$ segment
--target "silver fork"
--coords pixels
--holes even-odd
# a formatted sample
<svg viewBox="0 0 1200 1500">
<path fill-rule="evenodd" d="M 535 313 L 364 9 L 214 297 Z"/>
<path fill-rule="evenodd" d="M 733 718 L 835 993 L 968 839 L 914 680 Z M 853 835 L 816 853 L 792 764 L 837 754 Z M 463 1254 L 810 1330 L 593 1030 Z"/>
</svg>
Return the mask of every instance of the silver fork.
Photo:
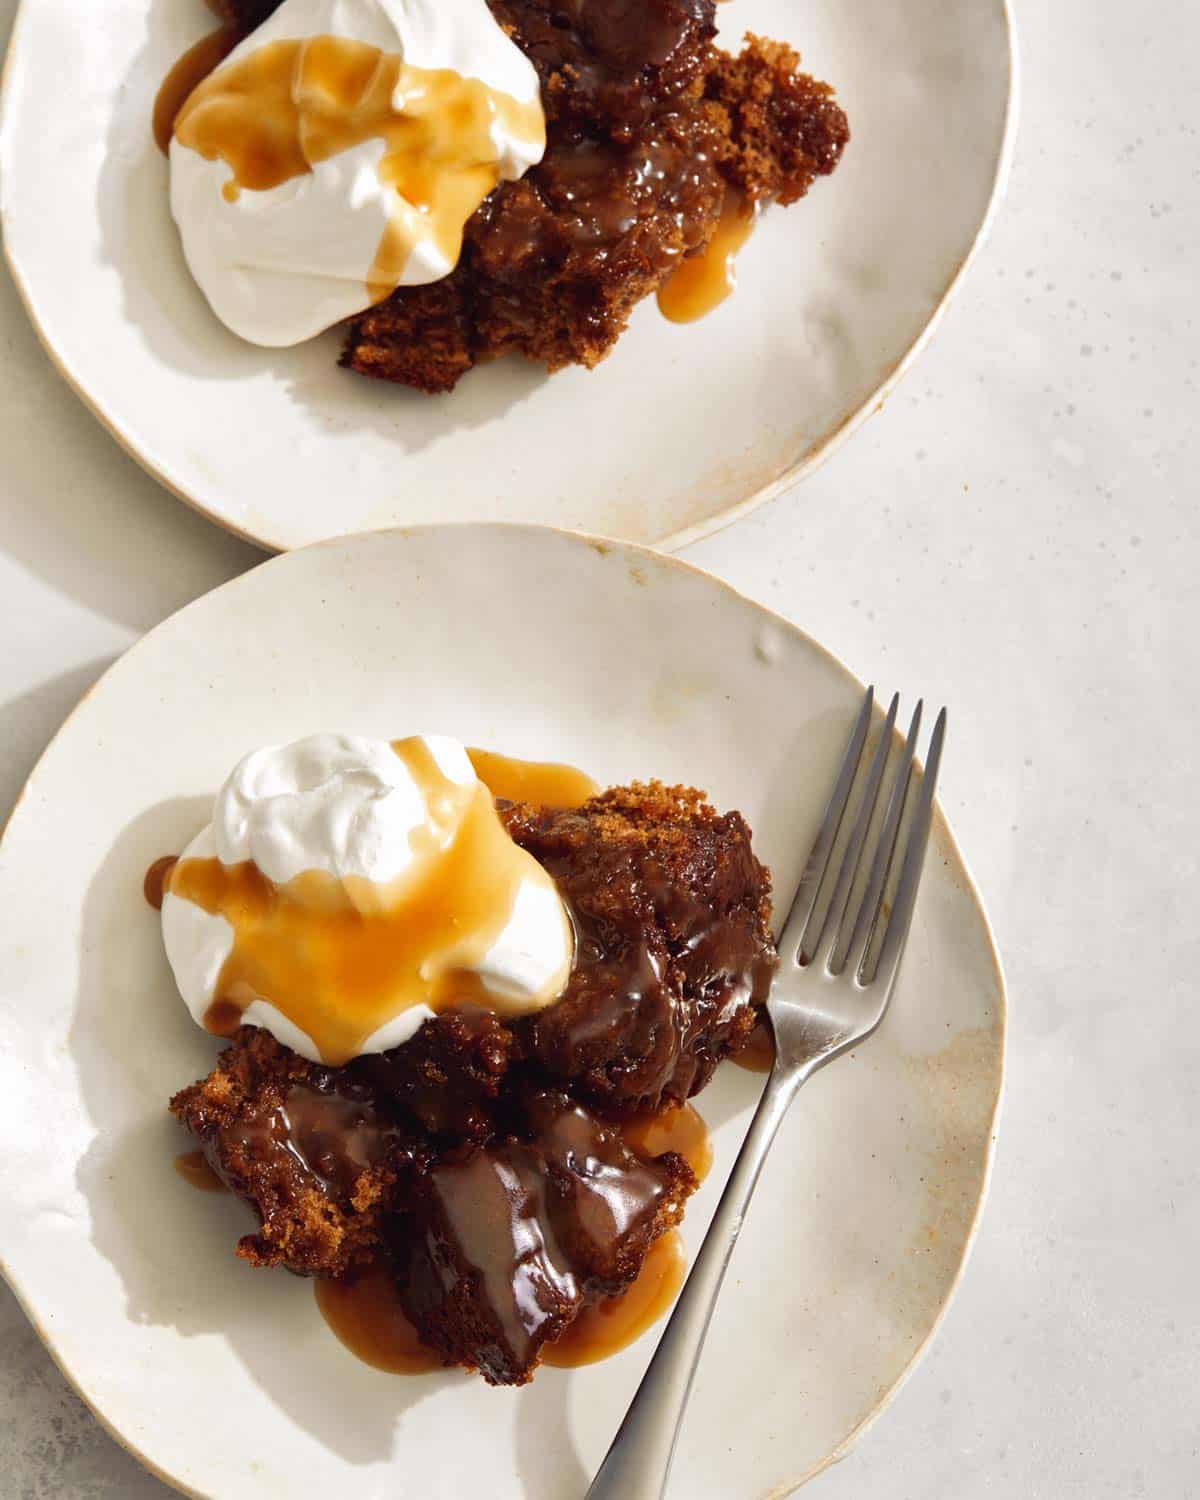
<svg viewBox="0 0 1200 1500">
<path fill-rule="evenodd" d="M 701 1349 L 727 1266 L 769 1147 L 798 1088 L 819 1069 L 868 1037 L 879 1026 L 890 999 L 906 940 L 923 865 L 946 726 L 946 709 L 940 711 L 931 737 L 922 780 L 898 859 L 897 844 L 912 776 L 923 704 L 916 706 L 881 823 L 874 815 L 891 747 L 899 700 L 894 696 L 867 768 L 858 807 L 844 839 L 838 839 L 864 755 L 872 715 L 873 690 L 868 688 L 779 943 L 780 966 L 767 1006 L 775 1034 L 776 1059 L 760 1102 L 697 1259 L 645 1375 L 585 1500 L 658 1500 L 664 1490 Z"/>
</svg>

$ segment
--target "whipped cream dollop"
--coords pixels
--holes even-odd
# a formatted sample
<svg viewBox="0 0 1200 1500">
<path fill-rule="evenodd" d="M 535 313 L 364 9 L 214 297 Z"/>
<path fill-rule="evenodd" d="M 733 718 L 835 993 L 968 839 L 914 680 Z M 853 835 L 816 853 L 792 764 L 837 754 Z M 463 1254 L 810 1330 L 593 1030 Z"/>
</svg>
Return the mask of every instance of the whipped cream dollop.
<svg viewBox="0 0 1200 1500">
<path fill-rule="evenodd" d="M 537 76 L 532 64 L 499 27 L 484 0 L 288 0 L 240 44 L 180 110 L 170 148 L 170 202 L 189 268 L 219 318 L 238 336 L 263 346 L 290 346 L 362 311 L 398 286 L 440 280 L 455 267 L 464 222 L 499 180 L 516 180 L 543 156 L 546 134 Z"/>
<path fill-rule="evenodd" d="M 438 1009 L 462 997 L 479 1000 L 504 1015 L 522 1014 L 554 1002 L 565 986 L 573 958 L 572 926 L 550 875 L 509 838 L 461 743 L 438 735 L 393 742 L 339 734 L 327 734 L 255 751 L 238 764 L 215 799 L 212 820 L 185 851 L 166 881 L 162 909 L 163 942 L 183 1000 L 197 1023 L 224 1034 L 244 1023 L 260 1026 L 309 1060 L 339 1065 L 354 1056 L 402 1045 Z"/>
</svg>

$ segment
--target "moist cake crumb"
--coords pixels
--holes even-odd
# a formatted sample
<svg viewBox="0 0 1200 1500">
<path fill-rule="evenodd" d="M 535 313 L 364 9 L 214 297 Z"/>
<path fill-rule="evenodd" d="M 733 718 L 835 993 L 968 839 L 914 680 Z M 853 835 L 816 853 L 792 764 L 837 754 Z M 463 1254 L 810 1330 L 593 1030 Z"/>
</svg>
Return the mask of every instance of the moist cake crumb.
<svg viewBox="0 0 1200 1500">
<path fill-rule="evenodd" d="M 306 1061 L 259 1028 L 244 1026 L 208 1076 L 177 1093 L 170 1102 L 171 1111 L 196 1136 L 216 1176 L 255 1210 L 261 1227 L 238 1242 L 237 1253 L 255 1266 L 284 1266 L 298 1274 L 343 1274 L 377 1248 L 384 1205 L 411 1163 L 418 1146 L 417 1135 L 380 1111 L 376 1099 L 343 1069 L 326 1068 Z"/>
</svg>

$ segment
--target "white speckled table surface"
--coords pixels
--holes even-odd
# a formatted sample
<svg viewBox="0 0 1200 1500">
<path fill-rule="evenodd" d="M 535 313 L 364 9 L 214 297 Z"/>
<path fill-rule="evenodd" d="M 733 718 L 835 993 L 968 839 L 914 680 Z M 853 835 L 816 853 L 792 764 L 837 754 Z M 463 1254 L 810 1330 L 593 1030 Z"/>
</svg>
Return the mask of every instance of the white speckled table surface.
<svg viewBox="0 0 1200 1500">
<path fill-rule="evenodd" d="M 1024 71 L 1022 124 L 1011 188 L 993 237 L 931 349 L 879 416 L 803 487 L 686 554 L 810 629 L 864 677 L 945 699 L 955 715 L 942 797 L 989 905 L 1008 971 L 1011 1011 L 1009 1084 L 994 1187 L 970 1270 L 940 1335 L 904 1391 L 851 1456 L 812 1485 L 822 1500 L 970 1500 L 992 1494 L 1065 1500 L 1194 1494 L 1200 1481 L 1200 1324 L 1195 1315 L 1200 1244 L 1195 1108 L 1200 1029 L 1188 959 L 1200 960 L 1196 918 L 1200 645 L 1200 453 L 1196 269 L 1200 230 L 1200 127 L 1195 88 L 1200 12 L 1190 0 L 1160 0 L 1151 13 L 1115 0 L 1027 0 L 1017 6 Z M 171 610 L 257 561 L 258 554 L 177 505 L 121 453 L 50 369 L 4 273 L 0 272 L 0 820 L 59 721 L 112 659 Z M 101 1432 L 53 1366 L 8 1292 L 0 1288 L 0 1496 L 147 1499 L 169 1493 Z M 0 44 L 10 26 L 14 0 L 0 0 Z"/>
</svg>

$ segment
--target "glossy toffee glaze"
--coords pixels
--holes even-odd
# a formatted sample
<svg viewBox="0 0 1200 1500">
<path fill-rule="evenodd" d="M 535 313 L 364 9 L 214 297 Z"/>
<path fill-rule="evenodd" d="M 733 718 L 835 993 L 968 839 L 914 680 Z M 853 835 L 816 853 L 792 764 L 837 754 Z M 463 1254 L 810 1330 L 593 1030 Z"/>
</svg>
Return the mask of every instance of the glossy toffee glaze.
<svg viewBox="0 0 1200 1500">
<path fill-rule="evenodd" d="M 263 1147 L 273 1142 L 283 1145 L 301 1169 L 316 1178 L 323 1192 L 333 1199 L 350 1200 L 361 1175 L 387 1160 L 396 1133 L 380 1120 L 367 1093 L 350 1091 L 347 1085 L 341 1092 L 327 1091 L 300 1083 L 289 1090 L 283 1102 L 265 1115 L 235 1121 L 223 1130 L 224 1144 L 250 1156 L 261 1155 Z"/>
<path fill-rule="evenodd" d="M 455 1215 L 461 1229 L 470 1226 L 472 1251 L 493 1277 L 492 1295 L 502 1307 L 511 1300 L 507 1279 L 515 1274 L 490 1241 L 490 1233 L 523 1205 L 537 1208 L 536 1221 L 544 1238 L 536 1269 L 546 1275 L 549 1264 L 561 1286 L 573 1279 L 563 1250 L 545 1230 L 545 1171 L 536 1153 L 547 1152 L 547 1159 L 588 1161 L 591 1176 L 581 1193 L 580 1225 L 601 1241 L 628 1228 L 654 1197 L 654 1181 L 646 1170 L 605 1177 L 617 1158 L 605 1129 L 589 1126 L 581 1112 L 569 1110 L 538 1138 L 541 1145 L 478 1155 L 472 1172 L 453 1175 L 452 1201 L 464 1193 L 467 1200 Z M 255 1154 L 269 1139 L 284 1143 L 300 1167 L 318 1177 L 325 1191 L 338 1198 L 349 1194 L 360 1175 L 386 1156 L 386 1132 L 365 1101 L 297 1084 L 271 1115 L 227 1127 L 240 1151 Z M 318 1277 L 314 1283 L 314 1300 L 338 1341 L 363 1362 L 390 1374 L 422 1374 L 441 1367 L 439 1356 L 422 1343 L 404 1309 L 394 1273 L 380 1262 L 341 1279 Z M 636 1280 L 622 1293 L 586 1305 L 559 1339 L 544 1349 L 544 1362 L 561 1368 L 593 1363 L 627 1347 L 668 1310 L 685 1277 L 686 1259 L 679 1233 L 671 1230 L 652 1245 Z M 690 1104 L 622 1124 L 620 1133 L 628 1150 L 650 1160 L 668 1150 L 682 1154 L 699 1178 L 707 1172 L 713 1155 L 703 1120 Z M 176 1157 L 175 1168 L 189 1185 L 208 1192 L 226 1190 L 201 1149 Z M 479 1213 L 494 1198 L 502 1213 Z M 514 1239 L 529 1239 L 524 1218 Z"/>
<path fill-rule="evenodd" d="M 223 25 L 200 39 L 178 58 L 163 80 L 156 95 L 152 115 L 152 130 L 155 141 L 163 155 L 168 153 L 177 118 L 183 106 L 193 92 L 217 67 L 241 40 L 239 30 L 229 25 Z"/>
<path fill-rule="evenodd" d="M 143 894 L 149 905 L 156 910 L 161 910 L 166 883 L 177 861 L 177 855 L 166 855 L 156 859 L 148 868 L 143 879 Z"/>
<path fill-rule="evenodd" d="M 589 138 L 556 141 L 527 179 L 529 193 L 499 195 L 485 204 L 473 232 L 490 261 L 520 265 L 532 255 L 553 255 L 555 245 L 565 238 L 576 254 L 600 262 L 610 249 L 661 203 L 678 226 L 686 250 L 699 243 L 722 183 L 715 167 L 702 155 L 696 155 L 650 126 L 631 148 Z M 645 252 L 664 270 L 678 251 L 648 245 Z"/>
<path fill-rule="evenodd" d="M 397 1375 L 425 1374 L 443 1367 L 438 1355 L 421 1342 L 401 1303 L 393 1274 L 375 1266 L 345 1279 L 317 1278 L 314 1283 L 315 1302 L 324 1320 L 341 1343 L 361 1361 L 377 1369 Z M 630 1345 L 667 1312 L 683 1283 L 688 1266 L 680 1232 L 671 1230 L 653 1245 L 635 1282 L 622 1294 L 585 1307 L 560 1338 L 545 1347 L 543 1362 L 551 1367 L 574 1368 L 608 1358 Z"/>
<path fill-rule="evenodd" d="M 444 1243 L 452 1248 L 446 1264 L 476 1267 L 484 1279 L 486 1300 L 503 1338 L 518 1363 L 523 1363 L 538 1342 L 544 1362 L 565 1367 L 594 1362 L 625 1347 L 665 1312 L 682 1282 L 686 1261 L 679 1235 L 671 1230 L 652 1245 L 634 1282 L 614 1297 L 597 1297 L 591 1279 L 612 1277 L 628 1246 L 644 1239 L 671 1193 L 674 1171 L 653 1160 L 668 1150 L 691 1157 L 700 1176 L 712 1160 L 703 1120 L 692 1108 L 665 1110 L 657 1120 L 631 1121 L 617 1129 L 547 1094 L 532 1106 L 530 1142 L 508 1142 L 476 1153 L 465 1161 L 432 1170 Z"/>
<path fill-rule="evenodd" d="M 697 39 L 706 24 L 707 0 L 673 0 L 669 3 L 648 4 L 641 0 L 573 0 L 557 5 L 490 0 L 490 7 L 499 23 L 514 28 L 521 47 L 540 70 L 544 83 L 557 71 L 567 72 L 574 95 L 589 101 L 603 95 L 606 124 L 615 139 L 628 140 L 629 132 L 650 117 L 665 95 L 675 94 L 695 76 L 698 54 Z"/>
<path fill-rule="evenodd" d="M 180 143 L 209 160 L 223 159 L 233 174 L 221 191 L 232 202 L 245 190 L 267 191 L 306 174 L 323 161 L 375 138 L 384 144 L 376 169 L 381 182 L 395 190 L 391 215 L 366 280 L 372 298 L 379 301 L 397 287 L 415 245 L 430 241 L 451 268 L 458 262 L 465 223 L 500 180 L 491 128 L 499 120 L 508 134 L 544 146 L 544 119 L 539 100 L 526 103 L 449 69 L 428 70 L 409 66 L 401 57 L 343 37 L 321 37 L 271 42 L 215 71 L 196 88 L 176 116 L 174 134 Z"/>
<path fill-rule="evenodd" d="M 590 1088 L 605 1090 L 621 1111 L 654 1110 L 665 1097 L 685 1099 L 704 1086 L 749 1004 L 764 1004 L 775 970 L 775 956 L 751 906 L 716 909 L 707 898 L 704 842 L 670 865 L 635 846 L 628 854 L 586 825 L 571 826 L 571 818 L 529 819 L 519 810 L 506 815 L 515 838 L 531 850 L 555 880 L 576 931 L 576 954 L 572 983 L 558 1003 L 529 1018 L 531 1052 L 551 1073 L 571 1079 L 592 1069 Z M 758 879 L 748 838 L 735 840 L 722 867 L 722 879 L 735 891 L 753 891 Z M 599 1056 L 616 1062 L 600 1077 L 593 1066 Z M 674 951 L 667 945 L 666 932 L 673 934 Z"/>
<path fill-rule="evenodd" d="M 488 1330 L 476 1347 L 484 1373 L 503 1382 L 528 1375 L 549 1341 L 557 1340 L 583 1307 L 626 1280 L 662 1227 L 669 1227 L 685 1189 L 677 1163 L 646 1160 L 629 1151 L 618 1131 L 552 1090 L 538 1095 L 526 1105 L 529 1139 L 509 1139 L 436 1164 L 427 1172 L 429 1254 L 421 1249 L 413 1263 L 416 1282 L 407 1295 L 419 1324 L 439 1320 L 461 1295 L 462 1276 L 477 1277 L 472 1325 Z"/>
<path fill-rule="evenodd" d="M 542 1361 L 549 1366 L 572 1368 L 596 1362 L 617 1353 L 633 1342 L 666 1313 L 682 1286 L 688 1266 L 680 1232 L 672 1230 L 661 1237 L 651 1248 L 635 1281 L 621 1295 L 585 1306 L 559 1340 L 546 1346 Z"/>
<path fill-rule="evenodd" d="M 667 1312 L 682 1284 L 688 1267 L 681 1235 L 675 1229 L 662 1236 L 650 1250 L 636 1280 L 622 1294 L 585 1306 L 560 1339 L 546 1347 L 544 1363 L 559 1367 L 572 1367 L 596 1362 L 628 1346 Z M 632 1118 L 621 1123 L 620 1132 L 627 1147 L 638 1155 L 650 1159 L 669 1151 L 677 1152 L 686 1161 L 699 1181 L 703 1181 L 712 1166 L 713 1148 L 705 1122 L 693 1104 L 667 1107 L 654 1114 Z"/>
<path fill-rule="evenodd" d="M 576 808 L 599 792 L 600 786 L 582 770 L 566 764 L 516 759 L 475 747 L 469 747 L 467 753 L 477 775 L 497 799 L 508 802 L 525 802 L 534 807 Z"/>
<path fill-rule="evenodd" d="M 247 1186 L 266 1163 L 270 1163 L 272 1191 L 292 1202 L 313 1191 L 332 1206 L 347 1207 L 382 1168 L 389 1173 L 407 1159 L 408 1134 L 392 1120 L 382 1118 L 369 1091 L 352 1079 L 339 1078 L 336 1089 L 329 1085 L 327 1074 L 313 1082 L 297 1082 L 267 1106 L 241 1112 L 214 1123 L 201 1148 L 176 1158 L 176 1171 L 194 1187 L 211 1190 L 226 1189 L 253 1202 L 253 1190 Z"/>
<path fill-rule="evenodd" d="M 747 206 L 741 196 L 729 190 L 715 233 L 703 250 L 682 260 L 670 277 L 657 292 L 658 308 L 669 321 L 684 323 L 698 320 L 713 310 L 734 291 L 736 283 L 735 257 L 751 234 L 756 221 L 756 209 Z"/>
<path fill-rule="evenodd" d="M 425 1374 L 442 1367 L 438 1355 L 422 1344 L 401 1303 L 394 1275 L 382 1267 L 373 1266 L 345 1279 L 317 1278 L 314 1283 L 315 1302 L 328 1326 L 343 1345 L 360 1360 L 377 1369 L 394 1374 Z"/>
<path fill-rule="evenodd" d="M 211 1166 L 202 1149 L 195 1149 L 176 1156 L 174 1160 L 175 1170 L 188 1185 L 199 1190 L 211 1192 L 227 1192 L 226 1186 Z"/>
<path fill-rule="evenodd" d="M 306 870 L 277 887 L 250 861 L 227 866 L 215 858 L 181 859 L 172 870 L 167 888 L 174 895 L 227 920 L 233 930 L 233 947 L 222 968 L 204 1025 L 217 1035 L 232 1035 L 243 1010 L 257 996 L 265 997 L 311 1038 L 325 1063 L 337 1066 L 350 1061 L 373 1033 L 408 1007 L 424 1004 L 436 1011 L 483 997 L 502 1012 L 505 998 L 492 996 L 467 971 L 478 968 L 506 925 L 523 883 L 550 884 L 549 876 L 507 836 L 487 788 L 480 781 L 465 787 L 446 777 L 421 739 L 397 741 L 394 747 L 421 790 L 436 826 L 413 836 L 415 859 L 398 881 L 385 885 L 317 870 Z M 453 829 L 458 825 L 443 848 L 436 831 Z M 557 980 L 547 990 L 548 1000 L 562 988 Z"/>
</svg>

